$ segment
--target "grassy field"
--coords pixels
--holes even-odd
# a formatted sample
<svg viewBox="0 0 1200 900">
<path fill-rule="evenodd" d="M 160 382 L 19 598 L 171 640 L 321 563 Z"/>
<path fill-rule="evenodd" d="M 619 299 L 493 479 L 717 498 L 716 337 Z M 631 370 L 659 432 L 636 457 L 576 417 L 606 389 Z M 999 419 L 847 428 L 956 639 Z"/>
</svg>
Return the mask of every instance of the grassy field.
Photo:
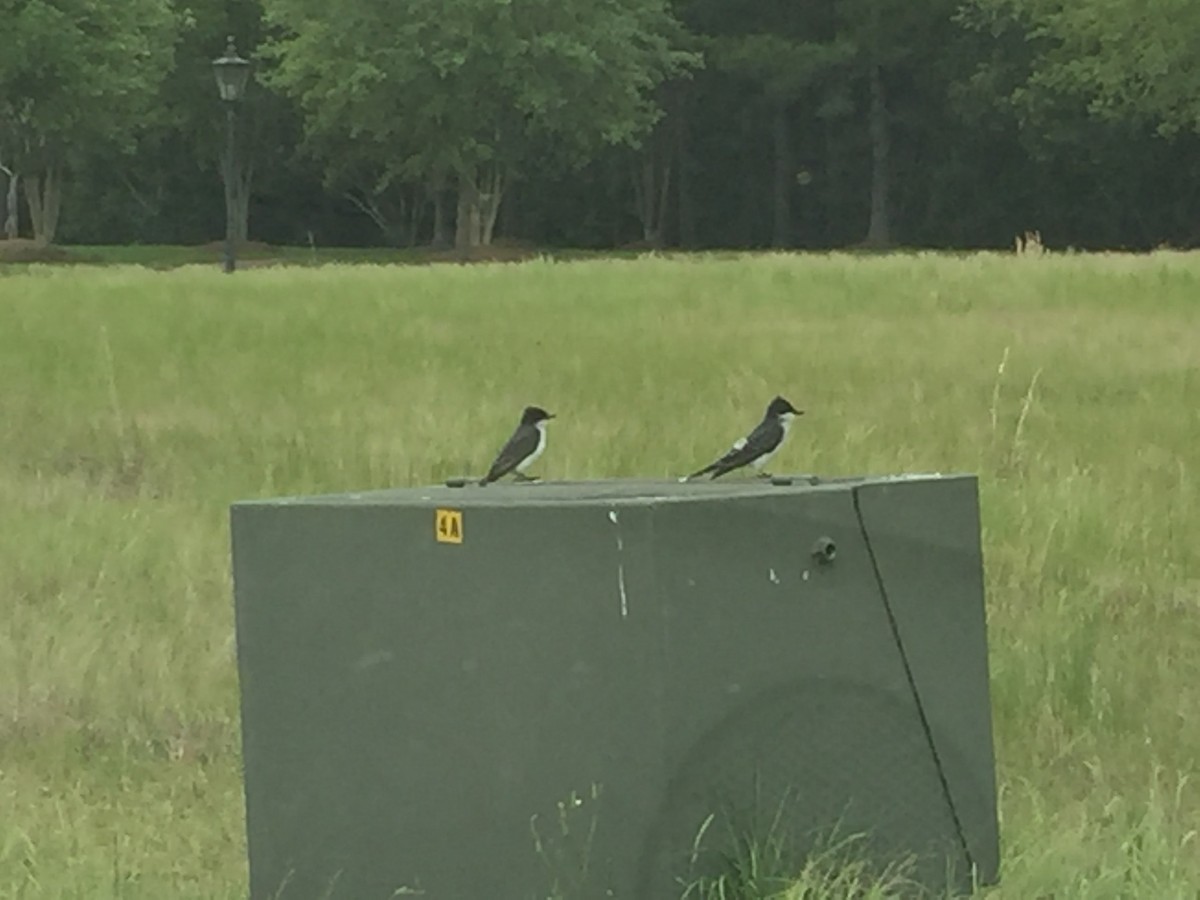
<svg viewBox="0 0 1200 900">
<path fill-rule="evenodd" d="M 559 412 L 540 470 L 545 477 L 675 476 L 697 467 L 753 423 L 776 390 L 808 410 L 774 468 L 835 474 L 965 470 L 980 473 L 1003 837 L 1003 881 L 992 898 L 1200 898 L 1200 382 L 1200 256 L 1163 253 L 1146 256 L 775 256 L 428 267 L 340 266 L 260 269 L 226 277 L 212 267 L 155 272 L 129 266 L 30 269 L 0 279 L 0 898 L 241 898 L 246 884 L 226 507 L 235 498 L 416 484 L 483 469 L 527 402 Z"/>
<path fill-rule="evenodd" d="M 201 245 L 75 245 L 40 248 L 31 241 L 15 242 L 0 240 L 0 275 L 27 271 L 32 263 L 72 264 L 84 267 L 122 265 L 133 265 L 162 270 L 192 265 L 222 266 L 224 242 L 216 241 Z M 322 266 L 330 264 L 417 264 L 458 261 L 459 254 L 450 249 L 436 250 L 429 247 L 385 248 L 276 246 L 253 242 L 236 249 L 237 269 L 252 269 L 280 265 L 295 267 Z M 625 257 L 630 259 L 638 254 L 634 250 L 604 252 L 588 250 L 541 248 L 502 241 L 490 246 L 472 251 L 476 260 L 510 262 L 546 256 L 561 260 Z"/>
</svg>

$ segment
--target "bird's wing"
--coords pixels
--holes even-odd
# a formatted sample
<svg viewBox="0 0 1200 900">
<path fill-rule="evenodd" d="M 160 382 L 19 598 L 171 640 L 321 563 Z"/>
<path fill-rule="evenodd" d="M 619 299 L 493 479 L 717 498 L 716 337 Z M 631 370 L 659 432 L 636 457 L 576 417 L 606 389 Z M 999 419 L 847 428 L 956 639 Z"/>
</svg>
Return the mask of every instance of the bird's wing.
<svg viewBox="0 0 1200 900">
<path fill-rule="evenodd" d="M 748 436 L 737 441 L 728 452 L 704 469 L 688 477 L 693 477 L 710 472 L 715 472 L 715 477 L 746 465 L 764 453 L 769 452 L 778 444 L 780 437 L 779 430 L 770 419 L 764 419 Z"/>
<path fill-rule="evenodd" d="M 747 462 L 775 449 L 783 438 L 783 429 L 778 420 L 771 418 L 766 418 L 749 435 L 740 451 L 747 456 Z"/>
<path fill-rule="evenodd" d="M 485 478 L 485 482 L 493 481 L 513 471 L 522 460 L 536 449 L 539 439 L 539 434 L 536 428 L 523 426 L 519 426 L 500 451 Z"/>
</svg>

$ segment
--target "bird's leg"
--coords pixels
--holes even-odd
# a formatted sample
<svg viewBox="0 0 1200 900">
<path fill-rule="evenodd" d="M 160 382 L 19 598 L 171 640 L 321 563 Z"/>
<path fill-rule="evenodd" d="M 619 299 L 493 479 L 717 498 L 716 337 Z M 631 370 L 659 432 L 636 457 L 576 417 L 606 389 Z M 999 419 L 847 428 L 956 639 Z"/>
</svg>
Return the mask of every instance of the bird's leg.
<svg viewBox="0 0 1200 900">
<path fill-rule="evenodd" d="M 764 470 L 760 470 L 757 474 L 757 477 L 761 479 L 769 479 L 773 477 L 772 475 Z"/>
<path fill-rule="evenodd" d="M 527 483 L 535 481 L 537 479 L 532 477 L 528 476 L 521 472 L 516 472 L 515 475 L 514 480 L 519 483 Z"/>
</svg>

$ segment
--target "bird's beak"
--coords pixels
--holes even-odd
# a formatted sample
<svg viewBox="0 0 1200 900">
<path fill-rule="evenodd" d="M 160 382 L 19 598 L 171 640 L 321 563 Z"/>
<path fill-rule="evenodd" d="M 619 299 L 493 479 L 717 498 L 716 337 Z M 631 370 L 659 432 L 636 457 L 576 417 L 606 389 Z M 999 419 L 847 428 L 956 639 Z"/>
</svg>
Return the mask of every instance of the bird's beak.
<svg viewBox="0 0 1200 900">
<path fill-rule="evenodd" d="M 547 414 L 547 418 L 550 419 L 556 418 L 556 415 L 554 414 Z"/>
</svg>

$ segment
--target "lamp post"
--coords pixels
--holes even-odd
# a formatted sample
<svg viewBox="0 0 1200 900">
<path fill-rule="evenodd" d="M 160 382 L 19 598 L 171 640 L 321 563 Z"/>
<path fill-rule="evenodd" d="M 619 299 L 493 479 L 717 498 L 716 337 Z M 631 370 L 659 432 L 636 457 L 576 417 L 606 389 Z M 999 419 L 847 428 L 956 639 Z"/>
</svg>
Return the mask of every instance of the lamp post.
<svg viewBox="0 0 1200 900">
<path fill-rule="evenodd" d="M 234 200 L 239 178 L 239 171 L 236 158 L 236 108 L 243 98 L 250 70 L 250 62 L 236 54 L 233 36 L 228 36 L 225 55 L 214 60 L 212 64 L 221 100 L 226 107 L 226 164 L 225 173 L 226 229 L 224 259 L 224 272 L 231 273 L 235 268 L 234 234 L 235 228 Z"/>
</svg>

